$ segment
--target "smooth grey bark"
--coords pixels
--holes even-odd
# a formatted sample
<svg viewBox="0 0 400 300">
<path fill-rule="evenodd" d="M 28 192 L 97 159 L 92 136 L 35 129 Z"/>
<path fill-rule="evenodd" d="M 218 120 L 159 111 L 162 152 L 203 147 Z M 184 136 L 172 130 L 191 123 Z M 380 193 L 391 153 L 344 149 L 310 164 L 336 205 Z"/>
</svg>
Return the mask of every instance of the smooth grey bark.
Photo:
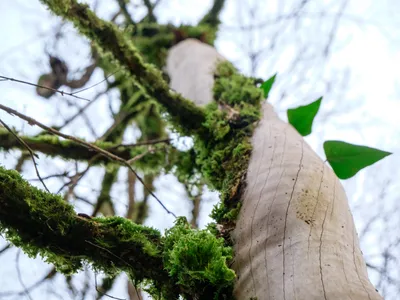
<svg viewBox="0 0 400 300">
<path fill-rule="evenodd" d="M 243 205 L 232 235 L 234 240 L 235 260 L 233 267 L 238 275 L 235 287 L 235 296 L 240 300 L 255 298 L 259 300 L 283 299 L 287 300 L 346 299 L 356 300 L 367 299 L 382 299 L 370 282 L 360 248 L 352 216 L 344 190 L 340 182 L 327 164 L 323 162 L 298 133 L 289 125 L 278 118 L 270 104 L 263 104 L 263 116 L 256 129 L 252 138 L 253 149 L 247 174 L 247 186 L 242 201 Z M 203 105 L 212 101 L 213 72 L 217 61 L 224 59 L 213 47 L 188 39 L 171 48 L 167 61 L 167 70 L 171 79 L 171 88 L 190 99 L 198 105 Z"/>
</svg>

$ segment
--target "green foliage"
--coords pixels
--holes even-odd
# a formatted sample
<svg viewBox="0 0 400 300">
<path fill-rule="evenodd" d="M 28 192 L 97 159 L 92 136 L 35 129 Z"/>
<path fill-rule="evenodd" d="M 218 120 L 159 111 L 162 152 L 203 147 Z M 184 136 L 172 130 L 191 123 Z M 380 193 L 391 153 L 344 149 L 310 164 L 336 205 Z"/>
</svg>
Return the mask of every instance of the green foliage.
<svg viewBox="0 0 400 300">
<path fill-rule="evenodd" d="M 262 82 L 261 89 L 262 89 L 264 98 L 267 99 L 274 83 L 276 78 L 277 74 L 275 74 L 267 80 L 263 83 Z"/>
<path fill-rule="evenodd" d="M 362 169 L 378 161 L 391 154 L 392 153 L 364 146 L 350 144 L 342 141 L 326 141 L 324 144 L 324 148 L 327 160 L 332 167 L 336 175 L 341 179 L 349 179 Z"/>
<path fill-rule="evenodd" d="M 319 109 L 322 100 L 322 96 L 315 101 L 309 104 L 304 106 L 300 106 L 296 108 L 287 110 L 288 121 L 302 136 L 306 136 L 310 134 L 312 130 L 313 121 Z"/>
<path fill-rule="evenodd" d="M 224 246 L 224 241 L 222 238 L 218 239 L 211 233 L 206 230 L 201 230 L 191 229 L 190 225 L 185 218 L 178 218 L 174 227 L 166 231 L 164 247 L 164 264 L 170 275 L 176 278 L 178 284 L 182 286 L 184 293 L 196 291 L 202 299 L 221 299 L 220 294 L 231 290 L 233 286 L 235 275 L 234 271 L 227 266 L 227 261 L 232 259 L 232 248 Z"/>
</svg>

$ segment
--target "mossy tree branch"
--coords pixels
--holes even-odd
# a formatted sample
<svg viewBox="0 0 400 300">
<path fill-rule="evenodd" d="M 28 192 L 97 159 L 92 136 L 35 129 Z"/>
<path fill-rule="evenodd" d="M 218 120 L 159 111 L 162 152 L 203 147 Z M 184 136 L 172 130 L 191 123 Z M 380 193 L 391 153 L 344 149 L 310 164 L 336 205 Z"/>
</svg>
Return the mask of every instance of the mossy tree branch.
<svg viewBox="0 0 400 300">
<path fill-rule="evenodd" d="M 96 165 L 111 162 L 108 158 L 100 155 L 81 144 L 70 140 L 65 140 L 53 135 L 41 135 L 36 137 L 28 136 L 19 136 L 33 151 L 42 153 L 54 157 L 61 157 L 65 159 L 84 161 L 91 161 L 91 165 Z M 172 146 L 158 145 L 152 145 L 153 150 L 149 153 L 148 146 L 120 145 L 118 143 L 106 142 L 100 142 L 94 142 L 94 145 L 119 157 L 125 160 L 131 159 L 137 156 L 142 156 L 141 159 L 134 162 L 135 167 L 143 167 L 147 165 L 152 168 L 165 165 L 165 152 L 167 151 L 173 158 L 179 151 Z M 7 151 L 13 149 L 26 150 L 9 131 L 0 128 L 0 148 Z M 94 159 L 95 155 L 98 158 Z"/>
<path fill-rule="evenodd" d="M 101 19 L 86 5 L 78 3 L 76 0 L 62 0 L 58 1 L 48 0 L 41 0 L 52 12 L 74 23 L 78 30 L 91 40 L 96 42 L 105 51 L 111 53 L 118 63 L 123 67 L 146 89 L 147 93 L 159 102 L 167 110 L 171 117 L 171 121 L 177 126 L 186 130 L 189 135 L 195 133 L 200 134 L 203 130 L 202 124 L 205 120 L 204 111 L 195 105 L 190 101 L 171 91 L 167 83 L 163 80 L 161 72 L 152 65 L 144 62 L 137 49 L 115 25 Z"/>
<path fill-rule="evenodd" d="M 65 273 L 73 273 L 82 267 L 83 261 L 89 261 L 97 268 L 109 274 L 115 272 L 124 271 L 137 280 L 147 278 L 163 284 L 169 280 L 168 275 L 162 268 L 161 245 L 161 234 L 156 230 L 135 224 L 123 218 L 116 217 L 104 219 L 89 219 L 78 216 L 74 211 L 71 205 L 67 204 L 61 197 L 44 192 L 32 186 L 21 178 L 17 172 L 0 168 L 0 230 L 6 233 L 7 238 L 31 256 L 41 255 L 49 262 L 55 264 L 57 268 Z"/>
<path fill-rule="evenodd" d="M 0 233 L 5 234 L 7 239 L 33 257 L 40 255 L 48 262 L 54 264 L 58 270 L 66 274 L 71 274 L 82 268 L 84 262 L 88 262 L 96 269 L 104 272 L 111 277 L 124 270 L 131 279 L 138 283 L 147 280 L 150 285 L 149 291 L 157 299 L 178 299 L 180 294 L 186 299 L 210 299 L 218 295 L 223 299 L 231 293 L 235 274 L 227 266 L 226 261 L 232 258 L 231 249 L 224 246 L 222 241 L 206 230 L 193 230 L 184 218 L 179 218 L 175 226 L 167 231 L 165 238 L 155 229 L 135 224 L 123 217 L 92 218 L 75 213 L 72 207 L 59 196 L 44 192 L 30 185 L 15 171 L 9 171 L 0 166 Z"/>
</svg>

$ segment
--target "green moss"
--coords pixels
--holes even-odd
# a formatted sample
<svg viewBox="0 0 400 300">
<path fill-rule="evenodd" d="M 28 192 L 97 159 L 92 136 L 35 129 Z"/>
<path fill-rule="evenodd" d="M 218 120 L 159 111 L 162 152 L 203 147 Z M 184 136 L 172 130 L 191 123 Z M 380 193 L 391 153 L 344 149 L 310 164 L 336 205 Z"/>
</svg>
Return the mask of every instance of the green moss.
<svg viewBox="0 0 400 300">
<path fill-rule="evenodd" d="M 168 110 L 170 116 L 170 120 L 185 133 L 193 133 L 190 131 L 195 130 L 199 133 L 202 129 L 198 127 L 204 120 L 204 111 L 191 102 L 181 97 L 180 94 L 171 92 L 169 86 L 163 79 L 162 72 L 153 65 L 145 62 L 130 39 L 111 22 L 107 22 L 98 18 L 94 12 L 89 9 L 87 5 L 79 4 L 76 0 L 63 1 L 63 6 L 69 8 L 66 10 L 60 10 L 58 1 L 40 0 L 45 4 L 54 12 L 63 17 L 73 22 L 80 32 L 85 35 L 106 52 L 111 52 L 116 66 L 121 66 L 128 71 L 133 78 L 145 89 L 147 93 L 153 97 Z"/>
<path fill-rule="evenodd" d="M 158 243 L 160 238 L 160 234 L 158 230 L 133 223 L 133 222 L 123 217 L 113 216 L 114 217 L 100 218 L 93 218 L 94 221 L 98 223 L 100 229 L 103 228 L 112 233 L 114 239 L 118 239 L 119 241 L 137 246 L 140 245 L 144 255 L 148 255 L 150 257 L 155 257 L 159 256 L 161 252 Z M 100 237 L 97 241 L 99 245 L 110 250 L 118 246 L 113 241 L 101 239 Z"/>
<path fill-rule="evenodd" d="M 168 43 L 177 39 L 198 34 L 200 39 L 212 41 L 216 35 L 211 31 L 212 37 L 203 35 L 200 27 L 175 30 L 162 32 L 163 28 L 156 26 L 141 29 L 130 36 L 130 32 L 123 33 L 114 25 L 98 18 L 86 5 L 82 5 L 73 0 L 41 0 L 56 13 L 73 22 L 79 30 L 102 48 L 105 53 L 112 53 L 111 65 L 125 68 L 131 80 L 122 81 L 128 87 L 134 80 L 145 89 L 142 99 L 151 95 L 169 111 L 169 119 L 182 133 L 195 136 L 196 168 L 188 168 L 187 159 L 180 168 L 184 181 L 199 169 L 210 185 L 221 192 L 221 203 L 212 213 L 219 224 L 233 223 L 240 209 L 240 197 L 251 151 L 250 139 L 255 123 L 260 118 L 260 102 L 263 93 L 255 85 L 254 81 L 239 74 L 231 64 L 225 62 L 218 66 L 214 88 L 214 102 L 205 109 L 199 108 L 177 94 L 171 92 L 160 71 L 148 62 L 162 65 L 165 60 L 165 50 L 158 51 L 154 50 L 168 48 Z M 5 230 L 30 251 L 35 255 L 40 252 L 54 263 L 65 266 L 65 270 L 76 270 L 84 259 L 111 276 L 123 270 L 137 281 L 151 280 L 151 290 L 155 298 L 176 299 L 179 293 L 186 298 L 219 299 L 230 294 L 235 274 L 225 264 L 232 256 L 231 248 L 224 246 L 224 241 L 215 237 L 218 232 L 216 225 L 209 231 L 193 230 L 185 220 L 179 219 L 174 227 L 167 232 L 165 238 L 161 238 L 158 232 L 120 218 L 82 220 L 68 212 L 66 216 L 52 216 L 67 219 L 63 231 L 46 224 L 43 234 L 38 237 L 35 233 L 42 224 L 41 218 L 34 218 L 28 222 L 13 223 L 10 219 Z M 149 119 L 148 135 L 157 134 L 159 124 L 157 120 Z M 31 205 L 25 201 L 22 206 L 30 217 Z M 120 94 L 123 105 L 133 100 Z M 215 25 L 217 21 L 208 16 L 204 22 Z M 29 226 L 36 231 L 29 234 L 24 233 Z M 148 54 L 144 60 L 139 54 L 140 50 Z M 14 232 L 22 223 L 25 227 L 18 232 Z M 65 236 L 61 232 L 69 232 Z M 76 238 L 74 243 L 70 237 Z M 185 126 L 179 129 L 180 124 Z"/>
<path fill-rule="evenodd" d="M 255 123 L 260 117 L 260 105 L 262 98 L 262 91 L 255 84 L 253 80 L 239 74 L 230 62 L 223 62 L 217 66 L 216 72 L 217 76 L 214 85 L 214 97 L 215 101 L 206 107 L 206 121 L 202 124 L 214 134 L 207 140 L 199 138 L 195 140 L 196 162 L 201 168 L 201 172 L 212 186 L 220 192 L 221 203 L 215 207 L 211 216 L 220 224 L 232 223 L 237 216 L 240 208 L 239 203 L 240 195 L 243 190 L 244 179 L 247 169 L 252 148 L 250 140 Z M 222 111 L 218 107 L 222 107 Z"/>
<path fill-rule="evenodd" d="M 185 218 L 178 218 L 174 227 L 166 231 L 164 247 L 164 264 L 170 275 L 176 279 L 178 284 L 182 287 L 184 295 L 189 294 L 195 298 L 204 299 L 223 299 L 223 295 L 231 294 L 232 289 L 235 277 L 234 271 L 227 266 L 227 261 L 232 258 L 232 251 L 230 247 L 224 247 L 224 239 L 217 239 L 213 234 L 206 230 L 199 230 L 191 229 L 190 225 Z M 199 294 L 193 295 L 193 291 Z"/>
<path fill-rule="evenodd" d="M 161 68 L 165 66 L 168 49 L 175 45 L 181 39 L 192 38 L 200 40 L 205 43 L 213 45 L 216 36 L 214 28 L 206 24 L 196 26 L 182 25 L 177 27 L 171 24 L 143 23 L 128 27 L 125 31 L 128 37 L 133 40 L 136 47 L 142 54 L 146 61 L 156 65 L 157 67 Z"/>
<path fill-rule="evenodd" d="M 157 229 L 136 224 L 122 217 L 88 218 L 77 216 L 70 205 L 63 201 L 61 197 L 44 192 L 29 185 L 16 171 L 8 171 L 0 166 L 0 232 L 5 234 L 6 238 L 32 257 L 41 256 L 48 262 L 55 265 L 58 271 L 68 275 L 77 272 L 85 262 L 90 263 L 93 268 L 113 277 L 124 271 L 137 283 L 149 284 L 154 299 L 178 299 L 179 293 L 186 299 L 229 299 L 235 276 L 226 264 L 232 257 L 231 247 L 225 247 L 223 239 L 218 239 L 210 231 L 192 229 L 185 218 L 179 218 L 175 226 L 167 231 L 163 238 Z"/>
<path fill-rule="evenodd" d="M 170 284 L 167 274 L 159 269 L 162 264 L 162 243 L 160 233 L 154 229 L 133 223 L 126 219 L 117 217 L 88 219 L 77 216 L 71 205 L 67 204 L 61 197 L 44 192 L 32 186 L 20 177 L 17 172 L 6 170 L 0 166 L 0 231 L 5 234 L 6 238 L 32 257 L 41 256 L 48 262 L 54 264 L 59 271 L 69 274 L 74 273 L 80 269 L 85 261 L 90 263 L 96 268 L 110 275 L 114 275 L 122 271 L 126 272 L 134 279 L 140 281 L 148 277 L 155 282 Z"/>
</svg>

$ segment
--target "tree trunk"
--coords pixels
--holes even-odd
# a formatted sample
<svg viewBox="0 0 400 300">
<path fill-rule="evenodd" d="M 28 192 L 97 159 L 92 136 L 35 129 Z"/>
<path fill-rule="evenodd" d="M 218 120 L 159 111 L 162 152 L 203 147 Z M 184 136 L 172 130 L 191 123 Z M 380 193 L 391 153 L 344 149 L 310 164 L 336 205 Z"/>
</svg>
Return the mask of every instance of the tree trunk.
<svg viewBox="0 0 400 300">
<path fill-rule="evenodd" d="M 323 162 L 296 131 L 289 125 L 278 118 L 270 104 L 266 103 L 263 106 L 263 115 L 253 135 L 252 142 L 253 149 L 247 174 L 247 186 L 242 198 L 242 207 L 232 237 L 234 241 L 235 258 L 233 267 L 236 272 L 235 296 L 240 300 L 249 299 L 298 299 L 302 300 L 323 299 L 382 299 L 370 282 L 360 248 L 352 216 L 343 187 L 329 166 Z M 170 50 L 167 62 L 167 70 L 171 79 L 171 88 L 200 105 L 204 105 L 212 101 L 213 70 L 217 61 L 224 58 L 213 48 L 194 40 L 185 40 Z"/>
</svg>

